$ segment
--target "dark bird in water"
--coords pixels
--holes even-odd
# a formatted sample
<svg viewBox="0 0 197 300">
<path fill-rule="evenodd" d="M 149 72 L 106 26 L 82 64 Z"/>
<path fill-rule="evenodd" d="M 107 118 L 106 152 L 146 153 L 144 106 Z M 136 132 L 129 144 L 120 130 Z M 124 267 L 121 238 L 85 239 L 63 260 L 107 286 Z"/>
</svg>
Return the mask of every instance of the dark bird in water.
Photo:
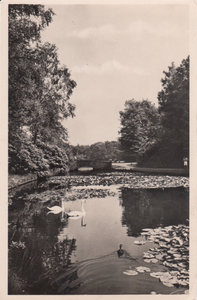
<svg viewBox="0 0 197 300">
<path fill-rule="evenodd" d="M 118 257 L 120 257 L 124 254 L 124 250 L 122 248 L 122 244 L 120 244 L 120 246 L 118 247 L 120 247 L 118 251 L 117 250 Z"/>
</svg>

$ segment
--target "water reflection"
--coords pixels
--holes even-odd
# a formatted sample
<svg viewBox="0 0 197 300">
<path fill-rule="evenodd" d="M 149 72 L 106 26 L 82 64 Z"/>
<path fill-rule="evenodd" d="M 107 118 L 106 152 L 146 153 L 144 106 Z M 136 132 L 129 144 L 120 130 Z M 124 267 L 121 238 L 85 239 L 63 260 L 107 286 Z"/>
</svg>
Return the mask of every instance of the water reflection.
<svg viewBox="0 0 197 300">
<path fill-rule="evenodd" d="M 12 221 L 9 227 L 9 294 L 21 294 L 25 293 L 36 294 L 54 294 L 56 291 L 50 283 L 59 273 L 65 271 L 67 267 L 71 264 L 71 258 L 72 252 L 76 250 L 76 239 L 72 238 L 64 237 L 64 240 L 58 240 L 58 235 L 63 227 L 67 227 L 67 218 L 62 222 L 61 217 L 56 215 L 46 217 L 45 208 L 40 204 L 26 202 L 23 209 L 18 216 L 15 212 L 10 213 Z M 38 207 L 39 206 L 40 211 L 38 214 Z"/>
<path fill-rule="evenodd" d="M 137 266 L 137 261 L 142 255 L 147 245 L 138 247 L 133 243 L 143 228 L 172 225 L 186 222 L 189 213 L 188 194 L 184 189 L 146 190 L 134 190 L 122 188 L 119 200 L 117 196 L 109 196 L 105 198 L 88 198 L 85 207 L 86 215 L 82 206 L 80 211 L 81 199 L 65 202 L 65 210 L 82 212 L 82 215 L 68 217 L 61 212 L 57 214 L 49 213 L 47 207 L 61 206 L 66 197 L 64 190 L 51 191 L 40 193 L 38 198 L 38 192 L 18 199 L 9 208 L 9 294 L 55 294 L 118 293 L 116 294 L 150 292 L 154 283 L 149 275 L 148 284 L 142 292 L 140 277 L 136 277 L 134 286 L 131 285 L 131 278 L 125 278 L 123 271 L 127 269 L 129 265 Z"/>
<path fill-rule="evenodd" d="M 127 227 L 127 231 L 129 236 L 138 236 L 143 228 L 154 228 L 160 226 L 164 226 L 182 224 L 186 224 L 189 213 L 189 196 L 187 191 L 183 188 L 155 189 L 146 189 L 142 190 L 136 189 L 136 190 L 125 188 L 122 191 L 121 200 L 120 202 L 123 208 L 122 219 L 122 224 Z"/>
</svg>

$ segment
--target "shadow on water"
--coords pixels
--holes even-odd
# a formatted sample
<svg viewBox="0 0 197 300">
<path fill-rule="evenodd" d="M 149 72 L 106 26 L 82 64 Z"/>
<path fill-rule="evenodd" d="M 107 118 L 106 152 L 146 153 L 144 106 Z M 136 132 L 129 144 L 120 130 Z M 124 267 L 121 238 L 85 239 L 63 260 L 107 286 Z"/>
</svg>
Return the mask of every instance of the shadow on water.
<svg viewBox="0 0 197 300">
<path fill-rule="evenodd" d="M 122 219 L 122 225 L 127 226 L 127 232 L 129 236 L 139 236 L 139 235 L 143 228 L 153 228 L 161 226 L 161 227 L 170 225 L 187 224 L 189 215 L 189 195 L 187 191 L 183 188 L 150 189 L 135 189 L 123 188 L 122 190 L 120 202 L 123 208 Z"/>
<path fill-rule="evenodd" d="M 19 214 L 11 212 L 12 218 L 12 222 L 9 227 L 9 273 L 8 284 L 9 294 L 54 294 L 55 292 L 49 282 L 59 273 L 64 272 L 71 263 L 71 257 L 72 253 L 76 248 L 76 240 L 73 238 L 66 238 L 62 241 L 58 241 L 58 235 L 61 229 L 67 226 L 67 218 L 62 222 L 60 215 L 51 215 L 46 218 L 46 208 L 42 205 L 44 204 L 24 202 L 23 208 Z"/>
</svg>

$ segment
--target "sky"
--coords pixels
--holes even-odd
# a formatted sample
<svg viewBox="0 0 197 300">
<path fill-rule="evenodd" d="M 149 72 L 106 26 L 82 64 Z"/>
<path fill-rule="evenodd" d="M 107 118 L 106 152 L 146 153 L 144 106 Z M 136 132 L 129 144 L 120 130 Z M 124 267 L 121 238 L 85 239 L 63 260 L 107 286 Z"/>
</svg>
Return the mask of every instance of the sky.
<svg viewBox="0 0 197 300">
<path fill-rule="evenodd" d="M 42 32 L 42 40 L 56 44 L 61 65 L 67 66 L 71 74 L 71 78 L 75 80 L 77 84 L 70 101 L 76 105 L 75 118 L 69 118 L 63 122 L 69 133 L 69 142 L 73 145 L 86 145 L 98 142 L 117 140 L 120 127 L 119 111 L 124 110 L 124 104 L 126 100 L 133 99 L 140 101 L 146 98 L 157 106 L 157 95 L 161 88 L 161 79 L 164 72 L 173 61 L 178 66 L 189 53 L 189 11 L 187 5 L 160 5 L 156 4 L 142 5 L 117 5 L 90 5 L 85 4 L 79 5 L 49 5 L 56 14 L 53 18 L 53 22 Z"/>
</svg>

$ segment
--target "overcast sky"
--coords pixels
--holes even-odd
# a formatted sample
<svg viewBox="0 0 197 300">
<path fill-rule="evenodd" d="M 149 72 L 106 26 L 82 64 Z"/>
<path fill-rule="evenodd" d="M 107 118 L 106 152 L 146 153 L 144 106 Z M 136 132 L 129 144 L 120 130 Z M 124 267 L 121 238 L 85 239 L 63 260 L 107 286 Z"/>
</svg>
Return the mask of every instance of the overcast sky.
<svg viewBox="0 0 197 300">
<path fill-rule="evenodd" d="M 189 53 L 189 15 L 188 7 L 184 5 L 82 5 L 72 5 L 50 6 L 56 14 L 52 22 L 42 35 L 42 39 L 57 45 L 60 62 L 68 67 L 77 84 L 70 101 L 76 105 L 76 117 L 63 122 L 69 133 L 69 140 L 71 144 L 89 144 L 100 141 L 111 141 L 117 139 L 120 126 L 119 111 L 124 109 L 124 104 L 126 100 L 134 98 L 137 100 L 148 99 L 157 105 L 157 94 L 161 87 L 162 72 L 168 68 L 173 60 L 177 66 Z"/>
</svg>

